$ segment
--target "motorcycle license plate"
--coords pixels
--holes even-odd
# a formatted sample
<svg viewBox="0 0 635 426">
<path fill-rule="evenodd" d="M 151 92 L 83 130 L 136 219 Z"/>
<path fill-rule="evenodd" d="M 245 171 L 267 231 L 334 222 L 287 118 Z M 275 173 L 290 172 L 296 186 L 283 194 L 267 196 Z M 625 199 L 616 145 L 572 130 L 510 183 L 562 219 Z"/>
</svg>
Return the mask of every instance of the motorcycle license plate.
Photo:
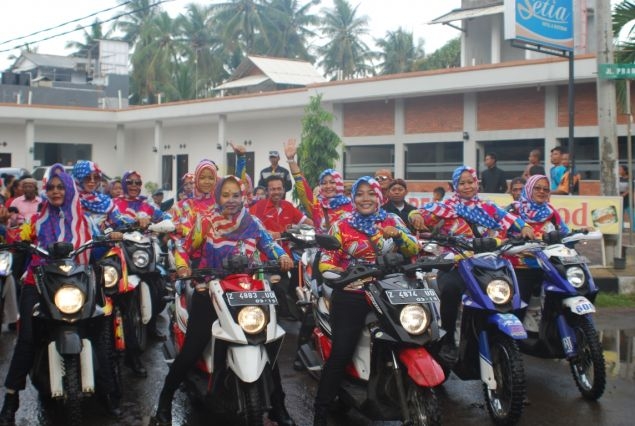
<svg viewBox="0 0 635 426">
<path fill-rule="evenodd" d="M 396 305 L 400 304 L 423 303 L 430 303 L 439 302 L 439 299 L 436 293 L 433 289 L 412 289 L 408 290 L 386 290 L 386 294 L 390 303 Z"/>
<path fill-rule="evenodd" d="M 259 305 L 277 305 L 278 303 L 275 293 L 272 291 L 240 291 L 236 292 L 226 293 L 227 300 L 229 305 L 232 306 Z"/>
</svg>

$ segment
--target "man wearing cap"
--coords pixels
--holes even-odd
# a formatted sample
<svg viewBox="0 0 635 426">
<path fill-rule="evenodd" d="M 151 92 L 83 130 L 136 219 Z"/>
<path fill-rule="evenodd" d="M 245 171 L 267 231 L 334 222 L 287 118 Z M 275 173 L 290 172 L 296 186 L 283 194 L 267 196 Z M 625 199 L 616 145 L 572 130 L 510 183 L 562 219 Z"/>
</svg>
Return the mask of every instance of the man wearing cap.
<svg viewBox="0 0 635 426">
<path fill-rule="evenodd" d="M 269 159 L 272 166 L 262 169 L 259 176 L 259 181 L 257 186 L 268 187 L 266 182 L 268 177 L 274 175 L 281 177 L 284 183 L 284 188 L 285 194 L 292 189 L 292 180 L 290 172 L 286 169 L 278 165 L 280 156 L 278 151 L 269 151 Z"/>
<path fill-rule="evenodd" d="M 23 194 L 12 201 L 9 207 L 14 207 L 18 209 L 19 214 L 27 220 L 30 220 L 32 216 L 36 214 L 38 210 L 38 205 L 43 201 L 37 194 L 37 181 L 31 177 L 24 177 L 20 179 L 20 183 L 23 193 Z"/>
<path fill-rule="evenodd" d="M 152 202 L 150 202 L 154 207 L 161 210 L 161 206 L 163 199 L 164 195 L 163 190 L 159 188 L 152 193 Z"/>
</svg>

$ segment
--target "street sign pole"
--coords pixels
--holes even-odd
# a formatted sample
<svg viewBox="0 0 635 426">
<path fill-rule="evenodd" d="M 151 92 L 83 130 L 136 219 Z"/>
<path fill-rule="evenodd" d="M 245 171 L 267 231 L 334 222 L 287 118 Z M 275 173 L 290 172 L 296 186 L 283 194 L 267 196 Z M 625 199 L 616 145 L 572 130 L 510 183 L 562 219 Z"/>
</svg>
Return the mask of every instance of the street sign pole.
<svg viewBox="0 0 635 426">
<path fill-rule="evenodd" d="M 633 233 L 635 213 L 633 209 L 634 204 L 633 184 L 632 161 L 632 137 L 631 128 L 633 119 L 632 115 L 630 91 L 631 79 L 625 80 L 626 86 L 627 108 L 627 117 L 628 121 L 627 126 L 627 155 L 628 193 L 628 198 L 629 230 L 629 245 L 633 246 Z"/>
</svg>

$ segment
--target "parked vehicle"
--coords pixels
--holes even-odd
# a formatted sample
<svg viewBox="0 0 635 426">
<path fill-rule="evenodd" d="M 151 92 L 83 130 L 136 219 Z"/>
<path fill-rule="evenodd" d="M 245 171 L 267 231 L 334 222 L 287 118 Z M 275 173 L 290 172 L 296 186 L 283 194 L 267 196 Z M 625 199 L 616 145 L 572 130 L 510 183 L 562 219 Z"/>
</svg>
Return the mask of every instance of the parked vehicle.
<svg viewBox="0 0 635 426">
<path fill-rule="evenodd" d="M 264 272 L 271 272 L 280 268 L 276 262 L 250 266 L 247 256 L 233 255 L 223 261 L 223 268 L 193 270 L 190 278 L 194 281 L 207 283 L 218 318 L 213 324 L 211 332 L 211 341 L 202 355 L 202 359 L 190 368 L 185 382 L 191 398 L 204 404 L 217 414 L 232 419 L 227 423 L 254 426 L 263 424 L 263 413 L 271 408 L 270 392 L 273 387 L 271 370 L 275 364 L 285 333 L 277 323 L 275 306 L 278 302 L 269 282 L 264 277 Z M 188 305 L 194 291 L 190 281 L 181 280 L 177 282 L 174 303 L 174 320 L 166 347 L 166 358 L 174 359 L 182 347 L 187 329 Z"/>
<path fill-rule="evenodd" d="M 97 347 L 106 348 L 100 339 L 108 338 L 110 333 L 103 315 L 108 308 L 99 303 L 104 300 L 101 294 L 101 288 L 97 285 L 92 265 L 78 264 L 76 257 L 91 247 L 101 244 L 110 245 L 111 241 L 91 240 L 74 250 L 72 243 L 58 242 L 45 249 L 28 243 L 16 243 L 0 246 L 0 250 L 17 249 L 47 259 L 47 263 L 36 267 L 34 273 L 39 300 L 33 311 L 35 352 L 33 367 L 30 374 L 32 384 L 44 399 L 53 399 L 60 407 L 64 415 L 64 425 L 82 425 L 82 400 L 94 394 L 96 390 L 96 374 L 101 368 L 102 376 L 112 371 L 107 363 L 110 358 L 107 353 L 102 357 L 97 354 Z M 99 359 L 104 360 L 104 364 L 100 364 Z"/>
<path fill-rule="evenodd" d="M 356 263 L 343 273 L 328 271 L 323 274 L 324 284 L 321 293 L 314 296 L 313 310 L 316 324 L 312 340 L 300 348 L 300 358 L 309 372 L 318 373 L 330 355 L 332 338 L 330 322 L 329 301 L 333 289 L 339 289 L 352 284 L 364 289 L 369 304 L 372 308 L 340 390 L 338 402 L 342 409 L 354 408 L 372 420 L 400 420 L 409 425 L 437 425 L 441 423 L 441 413 L 433 388 L 445 380 L 443 369 L 428 351 L 440 339 L 442 332 L 438 326 L 439 318 L 435 305 L 439 300 L 435 291 L 427 286 L 427 282 L 411 275 L 418 271 L 428 271 L 434 268 L 451 268 L 455 262 L 438 258 L 417 260 L 414 264 L 404 265 L 404 258 L 395 252 L 378 258 L 376 264 Z"/>
<path fill-rule="evenodd" d="M 17 289 L 16 287 L 12 269 L 13 257 L 12 252 L 8 250 L 2 250 L 0 253 L 0 326 L 4 323 L 15 323 L 18 318 Z"/>
<path fill-rule="evenodd" d="M 563 238 L 556 231 L 545 234 L 544 241 L 532 242 L 512 250 L 509 254 L 519 253 L 534 256 L 543 272 L 544 280 L 536 286 L 537 291 L 532 296 L 523 323 L 529 337 L 519 342 L 521 352 L 534 356 L 551 359 L 566 359 L 569 363 L 574 380 L 582 396 L 589 400 L 597 400 L 602 396 L 606 383 L 605 361 L 601 344 L 591 315 L 596 311 L 593 303 L 599 290 L 595 283 L 587 265 L 587 260 L 576 251 L 573 246 L 580 241 L 602 239 L 602 232 L 573 231 Z"/>
<path fill-rule="evenodd" d="M 525 377 L 523 361 L 517 342 L 528 337 L 521 322 L 514 313 L 521 308 L 521 300 L 513 267 L 502 255 L 516 244 L 524 244 L 524 240 L 510 241 L 499 247 L 496 238 L 475 238 L 471 240 L 461 237 L 448 236 L 435 234 L 430 239 L 453 248 L 461 256 L 457 266 L 460 274 L 466 285 L 463 298 L 458 350 L 458 360 L 453 365 L 443 364 L 446 371 L 452 371 L 462 380 L 482 380 L 487 409 L 494 423 L 502 425 L 515 424 L 520 418 L 526 393 Z"/>
</svg>

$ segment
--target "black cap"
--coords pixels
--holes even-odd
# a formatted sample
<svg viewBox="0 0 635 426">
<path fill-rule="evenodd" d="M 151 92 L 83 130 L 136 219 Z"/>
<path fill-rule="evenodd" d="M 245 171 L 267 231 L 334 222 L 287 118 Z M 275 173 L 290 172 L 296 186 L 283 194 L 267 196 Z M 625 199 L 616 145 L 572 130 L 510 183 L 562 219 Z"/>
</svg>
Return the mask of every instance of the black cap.
<svg viewBox="0 0 635 426">
<path fill-rule="evenodd" d="M 158 189 L 156 190 L 151 194 L 154 196 L 163 195 L 164 193 L 162 189 Z"/>
</svg>

